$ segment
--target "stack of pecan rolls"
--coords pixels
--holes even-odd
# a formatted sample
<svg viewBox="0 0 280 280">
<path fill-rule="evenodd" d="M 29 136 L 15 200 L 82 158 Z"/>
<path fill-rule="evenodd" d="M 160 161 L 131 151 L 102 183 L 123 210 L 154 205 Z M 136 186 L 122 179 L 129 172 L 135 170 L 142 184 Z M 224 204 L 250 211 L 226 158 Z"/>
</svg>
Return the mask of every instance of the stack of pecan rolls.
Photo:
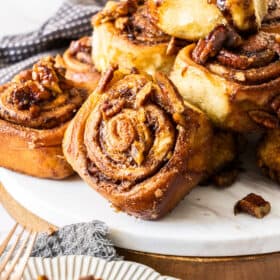
<svg viewBox="0 0 280 280">
<path fill-rule="evenodd" d="M 232 184 L 238 175 L 236 164 L 239 152 L 238 145 L 240 136 L 252 132 L 264 133 L 258 152 L 258 162 L 267 175 L 279 181 L 280 166 L 269 156 L 280 141 L 279 125 L 280 107 L 280 48 L 277 25 L 279 1 L 254 0 L 244 1 L 229 0 L 221 1 L 198 0 L 194 1 L 178 0 L 127 0 L 119 2 L 108 1 L 105 7 L 92 18 L 93 33 L 91 37 L 77 38 L 62 55 L 42 59 L 30 69 L 19 74 L 10 82 L 0 87 L 1 155 L 6 151 L 6 156 L 1 156 L 0 161 L 1 166 L 38 177 L 61 179 L 71 175 L 74 171 L 97 192 L 110 201 L 117 209 L 142 219 L 159 219 L 169 212 L 198 184 L 208 182 L 215 183 L 220 186 Z M 22 161 L 28 161 L 37 168 L 30 168 Z"/>
</svg>

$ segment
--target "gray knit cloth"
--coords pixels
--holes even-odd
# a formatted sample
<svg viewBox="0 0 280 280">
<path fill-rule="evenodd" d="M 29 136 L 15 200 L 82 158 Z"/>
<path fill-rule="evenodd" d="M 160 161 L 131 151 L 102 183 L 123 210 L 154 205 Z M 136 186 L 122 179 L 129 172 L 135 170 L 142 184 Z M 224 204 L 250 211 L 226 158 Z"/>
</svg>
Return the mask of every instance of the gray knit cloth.
<svg viewBox="0 0 280 280">
<path fill-rule="evenodd" d="M 108 260 L 108 261 L 120 259 L 117 254 L 112 242 L 108 238 L 108 229 L 106 225 L 99 221 L 93 221 L 89 223 L 82 223 L 65 226 L 50 236 L 47 233 L 39 234 L 33 249 L 31 256 L 34 257 L 47 257 L 47 258 L 65 255 L 87 255 Z"/>
<path fill-rule="evenodd" d="M 60 52 L 69 45 L 70 41 L 92 33 L 92 28 L 90 22 L 91 17 L 99 10 L 106 1 L 104 0 L 69 0 L 62 5 L 56 13 L 37 30 L 29 33 L 4 37 L 0 38 L 0 84 L 7 82 L 16 74 L 20 71 L 30 67 L 42 57 L 48 55 L 54 55 Z M 111 241 L 107 238 L 108 228 L 104 223 L 99 221 L 92 221 L 94 222 L 71 225 L 62 228 L 57 232 L 50 236 L 40 233 L 31 256 L 49 257 L 53 257 L 61 255 L 88 255 L 102 258 L 108 260 L 115 260 L 119 259 Z"/>
</svg>

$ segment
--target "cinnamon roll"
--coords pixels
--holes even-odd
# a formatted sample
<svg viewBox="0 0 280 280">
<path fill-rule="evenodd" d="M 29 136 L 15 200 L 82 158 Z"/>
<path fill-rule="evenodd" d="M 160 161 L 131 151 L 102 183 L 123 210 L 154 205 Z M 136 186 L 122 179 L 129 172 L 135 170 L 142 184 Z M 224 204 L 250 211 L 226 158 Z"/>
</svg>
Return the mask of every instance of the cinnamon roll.
<svg viewBox="0 0 280 280">
<path fill-rule="evenodd" d="M 267 11 L 267 0 L 251 0 L 247 1 L 241 0 L 225 0 L 221 1 L 213 0 L 160 0 L 148 0 L 149 9 L 157 26 L 169 35 L 188 40 L 196 41 L 201 38 L 203 38 L 217 26 L 223 24 L 229 24 L 230 25 L 240 32 L 253 32 L 260 28 L 261 22 Z"/>
<path fill-rule="evenodd" d="M 265 175 L 280 184 L 280 152 L 279 154 L 280 148 L 280 129 L 271 129 L 273 130 L 268 130 L 265 134 L 261 139 L 257 150 L 258 165 L 261 169 L 264 175 Z"/>
<path fill-rule="evenodd" d="M 219 26 L 207 36 L 206 40 L 200 40 L 197 45 L 191 45 L 181 50 L 176 59 L 174 68 L 171 74 L 171 79 L 178 88 L 184 99 L 192 103 L 202 109 L 218 126 L 230 129 L 239 132 L 246 132 L 255 131 L 265 127 L 274 128 L 278 126 L 278 110 L 279 108 L 278 99 L 280 83 L 280 74 L 279 45 L 273 35 L 262 32 L 243 40 L 237 37 L 229 36 L 229 31 L 224 26 Z"/>
<path fill-rule="evenodd" d="M 63 57 L 62 65 L 66 68 L 66 78 L 74 82 L 77 86 L 81 88 L 85 88 L 90 93 L 95 89 L 97 85 L 100 78 L 100 75 L 93 64 L 91 55 L 92 51 L 91 41 L 91 37 L 84 37 L 76 41 L 73 41 L 68 49 L 64 52 Z"/>
<path fill-rule="evenodd" d="M 91 95 L 71 123 L 66 132 L 63 144 L 64 153 L 69 163 L 90 186 L 106 198 L 118 209 L 127 213 L 143 219 L 158 219 L 173 209 L 179 202 L 201 179 L 205 173 L 208 164 L 211 135 L 211 128 L 208 121 L 202 113 L 191 106 L 185 104 L 169 80 L 162 74 L 157 73 L 154 78 L 145 74 L 126 74 L 110 69 L 103 78 L 95 93 Z"/>
<path fill-rule="evenodd" d="M 152 21 L 146 5 L 141 3 L 144 1 L 129 0 L 118 3 L 119 2 L 108 1 L 104 9 L 94 17 L 92 22 L 94 28 L 93 39 L 92 43 L 93 47 L 92 57 L 95 65 L 100 72 L 105 72 L 110 65 L 118 65 L 120 69 L 129 69 L 134 68 L 152 74 L 156 71 L 161 71 L 168 73 L 172 67 L 177 49 L 181 43 L 167 35 L 155 26 Z"/>
<path fill-rule="evenodd" d="M 32 69 L 24 71 L 19 74 L 10 82 L 0 87 L 0 166 L 41 178 L 61 179 L 73 174 L 72 168 L 66 161 L 63 155 L 61 146 L 64 133 L 69 122 L 86 98 L 86 94 L 83 90 L 73 87 L 72 83 L 66 80 L 64 76 L 65 69 L 56 68 L 55 59 L 47 56 L 34 65 Z"/>
<path fill-rule="evenodd" d="M 278 0 L 270 0 L 269 2 L 269 6 L 268 13 L 265 17 L 262 24 L 262 30 L 266 32 L 271 33 L 280 34 L 280 1 Z"/>
</svg>

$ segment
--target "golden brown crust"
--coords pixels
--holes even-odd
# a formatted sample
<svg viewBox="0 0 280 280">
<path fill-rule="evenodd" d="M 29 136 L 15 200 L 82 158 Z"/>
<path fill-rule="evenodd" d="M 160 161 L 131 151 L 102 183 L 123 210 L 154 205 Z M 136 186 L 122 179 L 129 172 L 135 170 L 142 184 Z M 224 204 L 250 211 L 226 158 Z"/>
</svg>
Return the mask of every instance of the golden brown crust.
<svg viewBox="0 0 280 280">
<path fill-rule="evenodd" d="M 0 166 L 8 168 L 23 173 L 42 178 L 61 179 L 71 175 L 73 171 L 71 167 L 66 161 L 63 155 L 61 145 L 64 133 L 69 122 L 86 97 L 86 93 L 79 89 L 75 89 L 71 83 L 64 78 L 64 69 L 56 68 L 54 59 L 47 56 L 34 65 L 32 69 L 24 71 L 18 75 L 9 83 L 1 87 L 0 100 Z"/>
<path fill-rule="evenodd" d="M 94 29 L 93 38 L 93 51 L 92 55 L 94 63 L 100 72 L 104 72 L 112 65 L 118 65 L 120 69 L 129 69 L 133 68 L 153 74 L 157 71 L 169 72 L 173 64 L 175 57 L 174 52 L 170 52 L 168 48 L 171 37 L 164 33 L 154 25 L 151 19 L 146 5 L 135 3 L 138 1 L 125 1 L 118 3 L 109 0 L 104 9 L 93 18 L 93 25 Z"/>
<path fill-rule="evenodd" d="M 196 45 L 191 45 L 181 50 L 176 59 L 171 78 L 184 98 L 206 112 L 209 117 L 219 126 L 239 132 L 247 132 L 259 130 L 264 127 L 278 126 L 278 121 L 277 111 L 279 107 L 274 100 L 278 97 L 280 82 L 279 74 L 280 72 L 279 51 L 279 45 L 273 36 L 261 32 L 244 41 L 241 46 L 233 50 L 224 48 L 217 53 L 214 58 L 205 62 L 204 66 L 196 63 L 193 54 Z"/>
<path fill-rule="evenodd" d="M 257 150 L 258 165 L 261 169 L 264 175 L 265 175 L 280 184 L 280 152 L 279 154 L 280 148 L 280 130 L 278 129 L 271 129 L 273 130 L 268 130 L 265 134 L 261 139 Z"/>
<path fill-rule="evenodd" d="M 80 87 L 87 89 L 89 93 L 92 93 L 95 89 L 97 85 L 100 78 L 100 73 L 96 69 L 92 61 L 91 54 L 92 52 L 91 37 L 84 37 L 76 41 L 73 41 L 68 49 L 64 52 L 63 57 L 62 63 L 66 69 L 66 78 L 72 81 Z"/>
<path fill-rule="evenodd" d="M 116 71 L 114 76 L 102 94 L 91 95 L 69 126 L 64 137 L 63 148 L 65 156 L 72 166 L 86 182 L 107 199 L 118 209 L 140 218 L 147 219 L 158 219 L 173 209 L 178 203 L 201 179 L 207 167 L 208 156 L 205 152 L 209 147 L 211 135 L 211 129 L 207 120 L 200 112 L 184 104 L 173 86 L 164 75 L 157 73 L 154 81 L 150 76 L 137 74 L 124 75 Z"/>
</svg>

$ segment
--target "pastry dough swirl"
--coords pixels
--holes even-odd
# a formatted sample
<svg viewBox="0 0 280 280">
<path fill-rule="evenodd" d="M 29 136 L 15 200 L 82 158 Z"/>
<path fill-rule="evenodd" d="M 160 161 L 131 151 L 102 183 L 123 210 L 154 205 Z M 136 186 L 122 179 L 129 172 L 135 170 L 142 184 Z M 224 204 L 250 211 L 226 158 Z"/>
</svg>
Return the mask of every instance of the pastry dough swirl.
<svg viewBox="0 0 280 280">
<path fill-rule="evenodd" d="M 64 154 L 73 167 L 87 183 L 109 200 L 115 207 L 132 215 L 145 219 L 157 219 L 169 211 L 198 183 L 207 167 L 207 156 L 204 149 L 209 147 L 209 142 L 211 131 L 208 122 L 198 111 L 185 105 L 173 86 L 165 76 L 157 73 L 154 81 L 150 76 L 139 74 L 124 75 L 116 71 L 113 79 L 102 93 L 96 93 L 91 96 L 81 109 L 67 130 L 64 140 Z"/>
<path fill-rule="evenodd" d="M 92 61 L 91 52 L 92 54 L 92 42 L 91 37 L 84 37 L 76 41 L 73 41 L 70 46 L 63 55 L 63 59 L 62 63 L 63 63 L 66 69 L 66 78 L 76 83 L 78 87 L 86 88 L 90 94 L 96 87 L 100 78 L 100 74 L 96 69 Z"/>
</svg>

